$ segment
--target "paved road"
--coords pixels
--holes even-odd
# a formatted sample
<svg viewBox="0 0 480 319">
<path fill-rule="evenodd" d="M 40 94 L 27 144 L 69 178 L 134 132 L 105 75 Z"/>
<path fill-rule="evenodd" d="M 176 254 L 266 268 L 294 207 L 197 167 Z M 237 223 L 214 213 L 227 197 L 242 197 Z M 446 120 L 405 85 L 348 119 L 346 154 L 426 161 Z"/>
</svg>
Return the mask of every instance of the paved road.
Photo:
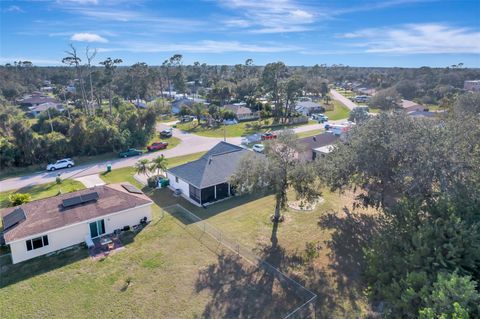
<svg viewBox="0 0 480 319">
<path fill-rule="evenodd" d="M 29 175 L 7 179 L 0 182 L 0 191 L 4 191 L 22 188 L 28 186 L 46 183 L 55 181 L 58 174 L 64 179 L 69 178 L 76 178 L 106 171 L 106 163 L 111 163 L 113 169 L 132 166 L 141 158 L 151 159 L 162 154 L 168 158 L 190 154 L 209 150 L 211 148 L 224 138 L 215 138 L 199 136 L 198 135 L 186 133 L 177 129 L 173 129 L 173 136 L 180 139 L 181 143 L 174 148 L 133 157 L 116 159 L 93 164 L 80 165 L 69 169 L 64 169 L 53 172 L 40 172 Z M 323 128 L 323 124 L 314 124 L 297 127 L 293 130 L 297 133 L 304 132 Z M 226 138 L 229 143 L 240 145 L 241 141 L 240 137 Z M 167 123 L 157 125 L 157 130 L 160 131 L 168 127 Z"/>
<path fill-rule="evenodd" d="M 345 106 L 351 110 L 352 110 L 358 106 L 358 105 L 353 102 L 335 90 L 331 88 L 330 92 L 332 97 L 336 100 L 340 102 L 345 105 Z"/>
</svg>

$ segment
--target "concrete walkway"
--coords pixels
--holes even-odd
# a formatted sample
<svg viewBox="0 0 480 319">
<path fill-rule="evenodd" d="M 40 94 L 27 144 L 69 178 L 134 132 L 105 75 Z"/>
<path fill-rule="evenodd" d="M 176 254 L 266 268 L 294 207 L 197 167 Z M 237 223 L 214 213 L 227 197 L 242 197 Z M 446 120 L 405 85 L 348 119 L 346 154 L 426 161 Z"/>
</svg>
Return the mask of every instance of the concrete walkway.
<svg viewBox="0 0 480 319">
<path fill-rule="evenodd" d="M 84 184 L 86 186 L 84 187 L 90 188 L 99 185 L 104 185 L 105 183 L 99 176 L 98 174 L 91 174 L 93 175 L 88 175 L 76 178 L 74 179 Z"/>
<path fill-rule="evenodd" d="M 358 105 L 335 90 L 331 88 L 330 92 L 332 97 L 336 100 L 340 102 L 345 105 L 345 106 L 351 110 L 352 110 L 357 107 L 358 107 Z"/>
</svg>

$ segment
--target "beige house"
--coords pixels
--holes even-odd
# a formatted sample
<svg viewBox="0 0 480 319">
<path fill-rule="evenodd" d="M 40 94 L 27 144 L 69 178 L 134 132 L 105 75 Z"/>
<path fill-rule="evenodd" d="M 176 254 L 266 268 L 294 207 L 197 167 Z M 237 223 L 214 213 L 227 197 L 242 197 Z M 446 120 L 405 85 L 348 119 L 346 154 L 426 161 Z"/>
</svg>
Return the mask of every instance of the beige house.
<svg viewBox="0 0 480 319">
<path fill-rule="evenodd" d="M 254 120 L 259 118 L 259 114 L 258 112 L 254 112 L 249 108 L 245 106 L 237 104 L 228 104 L 223 107 L 227 110 L 229 110 L 236 114 L 235 115 L 238 121 L 241 121 Z"/>
<path fill-rule="evenodd" d="M 151 206 L 153 202 L 139 190 L 129 184 L 113 184 L 99 186 L 53 197 L 34 201 L 18 206 L 5 209 L 0 211 L 4 229 L 3 233 L 5 244 L 10 246 L 12 262 L 17 263 L 36 257 L 44 255 L 112 233 L 116 230 L 140 224 L 151 220 Z"/>
</svg>

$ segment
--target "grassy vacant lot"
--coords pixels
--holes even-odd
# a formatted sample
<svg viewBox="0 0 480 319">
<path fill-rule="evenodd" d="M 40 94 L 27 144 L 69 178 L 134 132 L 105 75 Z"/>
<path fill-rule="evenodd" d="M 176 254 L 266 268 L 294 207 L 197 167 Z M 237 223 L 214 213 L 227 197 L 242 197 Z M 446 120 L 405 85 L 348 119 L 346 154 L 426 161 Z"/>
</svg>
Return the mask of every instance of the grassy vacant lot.
<svg viewBox="0 0 480 319">
<path fill-rule="evenodd" d="M 323 129 L 315 129 L 317 130 L 312 130 L 298 133 L 295 135 L 299 138 L 302 138 L 314 136 L 322 133 L 326 130 Z"/>
<path fill-rule="evenodd" d="M 0 208 L 8 207 L 8 196 L 13 193 L 28 193 L 31 195 L 31 199 L 34 200 L 40 199 L 57 195 L 61 191 L 62 193 L 66 193 L 85 188 L 83 184 L 77 181 L 69 179 L 65 179 L 67 180 L 63 180 L 62 184 L 58 185 L 54 182 L 22 188 L 21 189 L 3 192 L 0 192 Z"/>
<path fill-rule="evenodd" d="M 199 126 L 197 121 L 190 122 L 188 123 L 178 124 L 177 128 L 184 131 L 202 136 L 211 137 L 224 137 L 224 128 L 226 137 L 237 137 L 244 136 L 256 133 L 263 133 L 267 131 L 273 130 L 277 130 L 297 127 L 302 125 L 315 124 L 315 121 L 310 121 L 306 124 L 294 125 L 280 125 L 272 127 L 265 128 L 264 126 L 272 125 L 272 119 L 268 119 L 260 121 L 255 121 L 241 122 L 237 124 L 231 125 L 220 126 L 215 128 L 210 128 L 202 126 Z"/>
<path fill-rule="evenodd" d="M 324 112 L 327 117 L 328 115 L 329 120 L 336 120 L 347 119 L 349 115 L 350 110 L 345 106 L 343 104 L 336 100 L 332 99 L 331 102 L 333 104 L 334 108 L 333 110 Z"/>
</svg>

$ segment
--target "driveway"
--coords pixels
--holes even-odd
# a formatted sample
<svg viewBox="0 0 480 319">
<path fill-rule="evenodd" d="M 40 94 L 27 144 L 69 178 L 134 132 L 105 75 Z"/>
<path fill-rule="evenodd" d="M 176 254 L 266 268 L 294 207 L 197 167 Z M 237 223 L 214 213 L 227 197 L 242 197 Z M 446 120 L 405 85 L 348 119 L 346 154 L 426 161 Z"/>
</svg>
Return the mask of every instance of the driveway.
<svg viewBox="0 0 480 319">
<path fill-rule="evenodd" d="M 353 102 L 349 99 L 344 96 L 335 90 L 331 88 L 330 92 L 331 96 L 336 100 L 340 102 L 345 105 L 345 106 L 351 110 L 359 106 Z"/>
<path fill-rule="evenodd" d="M 182 131 L 178 129 L 173 129 L 173 136 L 180 139 L 181 143 L 172 149 L 168 149 L 152 153 L 148 153 L 138 156 L 126 158 L 120 158 L 93 164 L 80 165 L 69 169 L 64 169 L 53 172 L 49 172 L 45 171 L 13 178 L 6 179 L 0 182 L 0 191 L 6 191 L 55 181 L 58 174 L 64 179 L 69 178 L 77 178 L 100 173 L 106 171 L 106 167 L 107 163 L 112 163 L 112 169 L 114 169 L 132 166 L 141 158 L 151 159 L 162 154 L 168 158 L 186 155 L 206 151 L 210 149 L 219 142 L 223 140 L 223 138 L 204 137 Z M 297 133 L 320 129 L 323 128 L 323 124 L 313 124 L 299 127 L 292 129 Z M 237 145 L 241 145 L 241 137 L 235 137 L 231 138 L 226 138 L 227 142 Z M 168 127 L 167 123 L 162 124 L 157 124 L 157 130 L 160 131 Z M 331 121 L 334 122 L 342 122 L 340 121 Z"/>
</svg>

